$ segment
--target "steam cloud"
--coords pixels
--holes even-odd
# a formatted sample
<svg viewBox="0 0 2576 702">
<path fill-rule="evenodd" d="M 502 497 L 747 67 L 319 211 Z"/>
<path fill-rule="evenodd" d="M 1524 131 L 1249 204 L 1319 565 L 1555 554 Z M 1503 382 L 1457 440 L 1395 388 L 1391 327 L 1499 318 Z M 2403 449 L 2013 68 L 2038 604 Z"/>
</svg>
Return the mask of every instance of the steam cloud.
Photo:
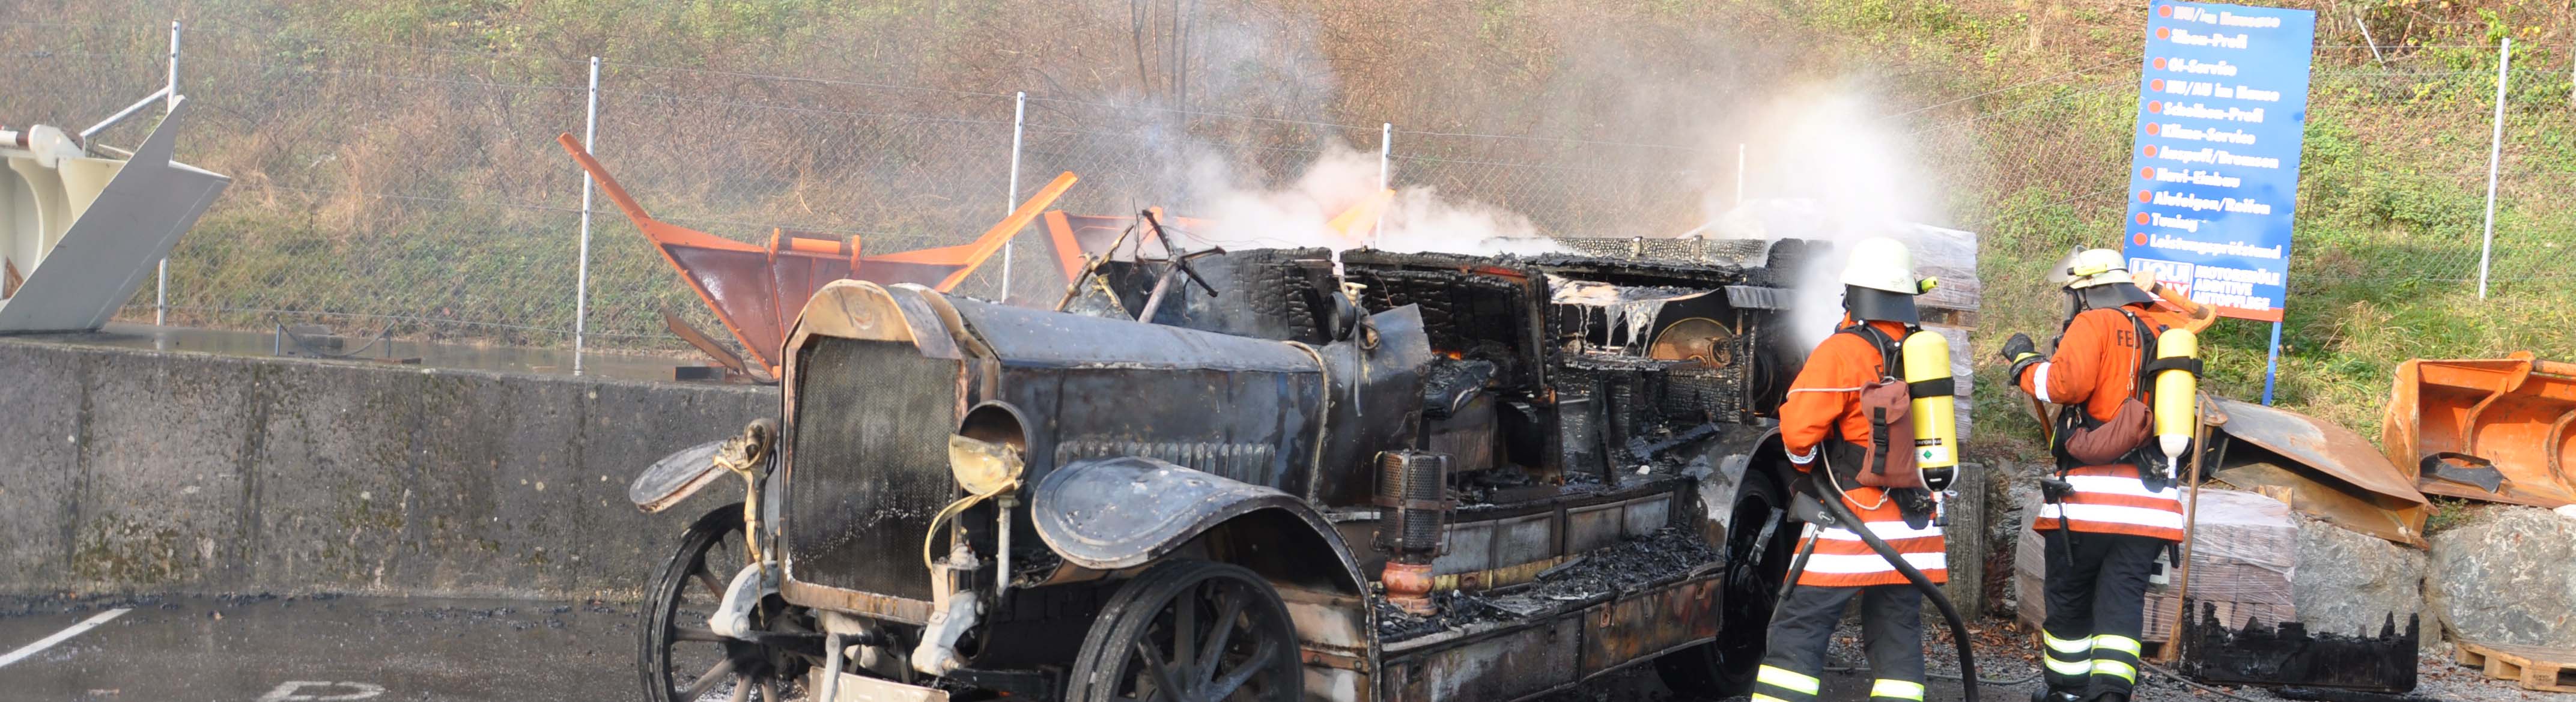
<svg viewBox="0 0 2576 702">
<path fill-rule="evenodd" d="M 1201 242 L 1233 247 L 1323 247 L 1341 251 L 1365 244 L 1389 251 L 1525 255 L 1565 250 L 1540 236 L 1532 222 L 1522 215 L 1470 201 L 1446 197 L 1431 187 L 1400 187 L 1377 221 L 1374 241 L 1355 241 L 1338 236 L 1327 226 L 1331 219 L 1378 193 L 1379 169 L 1377 157 L 1340 144 L 1330 144 L 1295 180 L 1275 187 L 1234 180 L 1224 161 L 1210 160 L 1197 169 L 1203 182 L 1223 182 L 1226 187 L 1207 198 L 1206 217 L 1215 221 L 1211 231 L 1194 233 Z"/>
<path fill-rule="evenodd" d="M 1283 134 L 1310 130 L 1286 125 L 1324 117 L 1310 112 L 1341 89 L 1317 40 L 1320 33 L 1315 17 L 1248 4 L 1221 2 L 1193 8 L 1180 23 L 1151 13 L 1131 18 L 1127 5 L 1091 7 L 1107 25 L 1134 24 L 1149 31 L 1139 51 L 1137 82 L 1096 98 L 1142 120 L 1131 131 L 1144 145 L 1138 161 L 1148 165 L 1120 183 L 1102 185 L 1131 192 L 1139 204 L 1168 204 L 1174 214 L 1211 222 L 1185 235 L 1199 244 L 1239 248 L 1323 247 L 1339 251 L 1363 245 L 1394 251 L 1524 255 L 1562 251 L 1525 216 L 1427 187 L 1398 186 L 1368 241 L 1353 241 L 1334 234 L 1327 223 L 1380 191 L 1381 171 L 1377 153 L 1354 148 L 1339 135 Z M 1274 181 L 1265 177 L 1259 153 L 1245 145 L 1313 138 L 1315 157 L 1297 168 L 1294 176 Z M 1205 105 L 1218 112 L 1272 118 L 1262 122 L 1210 116 L 1193 122 L 1194 110 Z"/>
<path fill-rule="evenodd" d="M 1738 133 L 1713 136 L 1731 156 L 1735 143 L 1745 143 L 1748 161 L 1744 203 L 1733 203 L 1733 192 L 1713 189 L 1703 197 L 1702 206 L 1715 236 L 1742 239 L 1804 238 L 1832 242 L 1832 253 L 1811 257 L 1806 270 L 1797 272 L 1791 326 L 1802 348 L 1812 348 L 1841 323 L 1843 287 L 1839 280 L 1851 242 L 1874 236 L 1892 236 L 1906 241 L 1907 223 L 1936 218 L 1932 172 L 1917 161 L 1902 121 L 1885 119 L 1890 110 L 1876 103 L 1864 88 L 1845 80 L 1799 87 L 1780 94 Z"/>
</svg>

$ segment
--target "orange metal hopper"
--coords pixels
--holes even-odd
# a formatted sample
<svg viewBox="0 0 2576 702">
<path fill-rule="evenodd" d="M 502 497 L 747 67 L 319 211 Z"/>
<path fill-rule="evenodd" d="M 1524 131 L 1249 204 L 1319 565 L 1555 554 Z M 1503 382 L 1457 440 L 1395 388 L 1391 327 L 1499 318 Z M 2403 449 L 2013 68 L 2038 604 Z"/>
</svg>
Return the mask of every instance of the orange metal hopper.
<svg viewBox="0 0 2576 702">
<path fill-rule="evenodd" d="M 946 292 L 957 286 L 1079 179 L 1071 171 L 1060 175 L 971 243 L 877 255 L 864 253 L 858 238 L 775 229 L 766 246 L 730 240 L 652 218 L 569 133 L 560 136 L 558 142 L 598 183 L 605 195 L 623 211 L 773 379 L 780 372 L 783 341 L 797 314 L 813 294 L 832 281 L 848 278 L 888 284 L 915 283 Z M 1054 255 L 1076 267 L 1082 258 L 1079 250 L 1058 245 Z"/>
<path fill-rule="evenodd" d="M 2576 459 L 2576 364 L 2538 360 L 2527 350 L 2503 359 L 2409 360 L 2399 365 L 2383 424 L 2383 448 L 2390 460 L 2413 475 L 2423 493 L 2546 507 L 2576 503 L 2576 484 L 2569 480 L 2568 468 Z M 2419 468 L 2428 455 L 2451 451 L 2491 461 L 2505 482 L 2494 492 L 2467 482 L 2439 478 Z"/>
</svg>

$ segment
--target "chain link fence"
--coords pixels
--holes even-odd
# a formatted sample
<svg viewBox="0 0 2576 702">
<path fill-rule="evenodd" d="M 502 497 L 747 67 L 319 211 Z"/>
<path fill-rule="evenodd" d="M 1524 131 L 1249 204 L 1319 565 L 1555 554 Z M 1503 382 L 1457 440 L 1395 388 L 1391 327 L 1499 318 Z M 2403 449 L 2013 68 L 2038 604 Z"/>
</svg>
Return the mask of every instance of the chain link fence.
<svg viewBox="0 0 2576 702">
<path fill-rule="evenodd" d="M 1694 147 L 1604 141 L 1397 130 L 1393 138 L 1393 174 L 1400 185 L 1432 187 L 1444 195 L 1465 198 L 1530 218 L 1539 233 L 1552 236 L 1592 238 L 1661 237 L 1691 230 L 1706 220 L 1705 197 L 1718 182 L 1733 182 L 1735 173 L 1712 173 L 1707 166 L 1722 155 Z"/>
<path fill-rule="evenodd" d="M 595 90 L 591 62 L 524 53 L 486 53 L 279 36 L 226 28 L 183 32 L 176 83 L 197 108 L 180 142 L 180 158 L 234 178 L 234 184 L 171 256 L 166 294 L 170 324 L 254 329 L 307 320 L 407 337 L 539 346 L 570 345 L 578 329 L 591 349 L 684 349 L 663 327 L 661 310 L 714 330 L 706 309 L 605 197 L 593 199 L 586 302 L 581 301 L 583 175 L 554 138 L 583 132 L 595 97 L 597 132 L 589 144 L 608 171 L 655 217 L 737 241 L 764 242 L 777 229 L 857 238 L 872 253 L 968 243 L 1063 171 L 1083 179 L 1053 207 L 1080 214 L 1205 213 L 1230 193 L 1294 187 L 1316 163 L 1354 164 L 1398 188 L 1420 188 L 1525 217 L 1542 236 L 1667 237 L 1706 222 L 1716 195 L 1764 176 L 1737 172 L 1733 149 L 1404 129 L 1402 125 L 1332 123 L 1294 114 L 1227 114 L 1165 107 L 599 61 Z M 2494 47 L 2321 47 L 2317 56 L 2293 283 L 2358 273 L 2439 285 L 2476 284 L 2484 233 L 2488 137 L 2432 128 L 2494 107 Z M 2137 66 L 2129 58 L 1887 116 L 1937 169 L 1955 226 L 2045 243 L 2055 251 L 1988 251 L 1989 256 L 2034 268 L 2074 245 L 2098 245 L 2121 209 Z M 2576 218 L 2554 194 L 2576 183 L 2564 162 L 2542 158 L 2570 106 L 2567 54 L 2517 51 L 2510 74 L 2489 278 L 2503 292 L 2564 292 Z M 0 93 L 0 119 L 84 127 L 159 88 L 169 79 L 169 26 L 0 23 L 0 69 L 19 81 Z M 1064 284 L 1034 226 L 1015 236 L 1009 268 L 991 261 L 959 288 L 977 297 L 1055 297 Z M 152 121 L 138 119 L 100 135 L 103 143 L 138 143 Z M 148 284 L 124 319 L 151 321 L 157 292 Z"/>
</svg>

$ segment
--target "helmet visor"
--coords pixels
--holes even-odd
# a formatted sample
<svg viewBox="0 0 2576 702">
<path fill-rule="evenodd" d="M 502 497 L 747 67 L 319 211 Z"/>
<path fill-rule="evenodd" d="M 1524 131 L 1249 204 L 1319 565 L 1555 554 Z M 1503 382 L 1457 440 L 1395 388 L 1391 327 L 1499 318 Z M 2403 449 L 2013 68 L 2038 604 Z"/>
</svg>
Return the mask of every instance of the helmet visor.
<svg viewBox="0 0 2576 702">
<path fill-rule="evenodd" d="M 1920 323 L 1914 296 L 1857 286 L 1846 285 L 1845 307 L 1856 320 L 1891 321 L 1911 325 Z"/>
<path fill-rule="evenodd" d="M 2074 291 L 2086 309 L 2099 308 L 2113 308 L 2130 304 L 2152 303 L 2156 299 L 2132 282 L 2122 281 L 2116 284 L 2102 284 L 2078 289 Z"/>
</svg>

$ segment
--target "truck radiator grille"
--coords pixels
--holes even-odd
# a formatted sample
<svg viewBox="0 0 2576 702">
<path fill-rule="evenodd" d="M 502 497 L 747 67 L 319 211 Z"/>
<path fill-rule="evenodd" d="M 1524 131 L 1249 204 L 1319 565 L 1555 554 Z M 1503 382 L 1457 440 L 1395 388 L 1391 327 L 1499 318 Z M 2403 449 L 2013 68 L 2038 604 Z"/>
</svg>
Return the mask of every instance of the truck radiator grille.
<svg viewBox="0 0 2576 702">
<path fill-rule="evenodd" d="M 946 436 L 954 431 L 961 369 L 955 361 L 924 357 L 909 343 L 820 337 L 810 340 L 798 353 L 796 406 L 791 417 L 785 546 L 795 579 L 813 584 L 921 600 L 931 599 L 929 575 L 919 556 L 933 515 L 954 498 L 955 488 L 946 460 Z"/>
</svg>

